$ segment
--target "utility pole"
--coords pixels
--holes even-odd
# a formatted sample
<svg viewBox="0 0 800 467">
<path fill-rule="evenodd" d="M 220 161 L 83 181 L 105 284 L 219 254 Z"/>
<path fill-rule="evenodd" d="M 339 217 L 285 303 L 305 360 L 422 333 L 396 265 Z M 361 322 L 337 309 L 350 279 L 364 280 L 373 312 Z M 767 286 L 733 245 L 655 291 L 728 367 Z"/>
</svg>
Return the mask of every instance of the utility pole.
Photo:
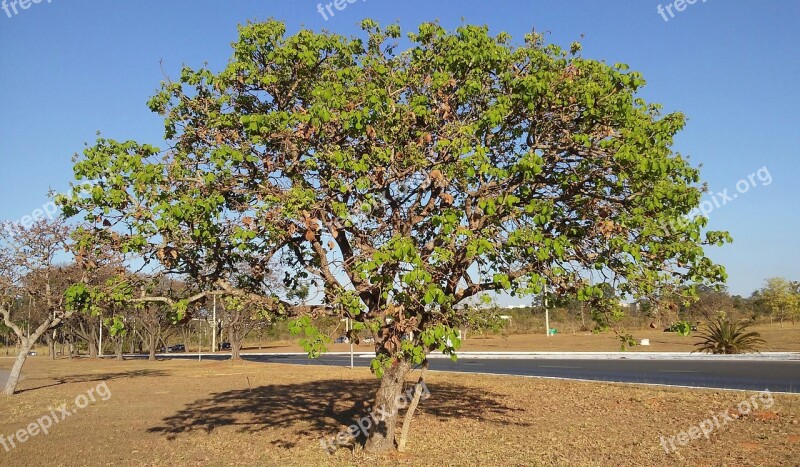
<svg viewBox="0 0 800 467">
<path fill-rule="evenodd" d="M 103 323 L 102 316 L 100 316 L 99 343 L 99 349 L 98 347 L 99 353 L 99 357 L 102 358 L 103 356 Z"/>
<path fill-rule="evenodd" d="M 543 301 L 545 313 L 546 336 L 550 338 L 549 317 L 549 313 L 547 301 L 547 286 L 545 283 L 544 288 L 544 292 Z"/>
<path fill-rule="evenodd" d="M 350 348 L 350 368 L 354 370 L 354 357 L 353 353 L 354 351 L 352 338 L 349 338 Z M 352 323 L 351 318 L 347 317 L 347 323 L 346 328 L 347 326 L 348 330 L 352 330 Z"/>
<path fill-rule="evenodd" d="M 216 339 L 216 330 L 217 326 L 216 313 L 216 295 L 214 295 L 213 298 L 212 325 L 213 326 L 212 331 L 212 353 L 215 353 L 217 348 Z"/>
</svg>

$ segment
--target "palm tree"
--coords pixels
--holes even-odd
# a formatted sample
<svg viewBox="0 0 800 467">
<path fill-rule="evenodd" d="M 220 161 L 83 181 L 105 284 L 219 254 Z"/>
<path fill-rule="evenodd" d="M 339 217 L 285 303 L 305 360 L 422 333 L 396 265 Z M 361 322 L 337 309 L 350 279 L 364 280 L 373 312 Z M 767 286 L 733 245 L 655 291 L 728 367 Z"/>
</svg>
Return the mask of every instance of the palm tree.
<svg viewBox="0 0 800 467">
<path fill-rule="evenodd" d="M 736 321 L 731 321 L 725 317 L 718 317 L 707 324 L 705 327 L 698 335 L 701 340 L 694 345 L 698 347 L 694 352 L 702 352 L 716 354 L 737 354 L 758 352 L 761 345 L 765 344 L 759 333 L 751 331 L 747 332 L 748 325 L 744 320 Z"/>
</svg>

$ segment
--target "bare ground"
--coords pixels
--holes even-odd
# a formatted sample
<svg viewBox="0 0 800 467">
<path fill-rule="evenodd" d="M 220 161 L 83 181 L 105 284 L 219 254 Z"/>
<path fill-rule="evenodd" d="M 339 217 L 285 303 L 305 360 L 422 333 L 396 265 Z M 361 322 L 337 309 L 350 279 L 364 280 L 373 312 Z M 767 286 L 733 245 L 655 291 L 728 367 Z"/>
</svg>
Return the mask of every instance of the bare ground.
<svg viewBox="0 0 800 467">
<path fill-rule="evenodd" d="M 774 395 L 774 405 L 732 420 L 705 438 L 693 440 L 670 455 L 661 447 L 660 436 L 671 437 L 728 408 L 735 415 L 737 404 L 756 395 L 748 392 L 695 390 L 546 380 L 517 377 L 469 376 L 434 372 L 429 378 L 431 398 L 421 403 L 406 453 L 369 457 L 358 446 L 329 455 L 320 446 L 320 437 L 331 437 L 368 413 L 368 402 L 377 383 L 367 370 L 247 363 L 176 361 L 53 361 L 37 356 L 27 364 L 21 394 L 0 402 L 0 434 L 9 436 L 65 402 L 73 407 L 76 397 L 105 382 L 112 397 L 92 403 L 52 427 L 49 435 L 39 434 L 6 453 L 0 446 L 0 465 L 366 465 L 797 465 L 800 454 L 800 396 Z M 0 358 L 0 367 L 8 368 L 12 361 Z"/>
</svg>

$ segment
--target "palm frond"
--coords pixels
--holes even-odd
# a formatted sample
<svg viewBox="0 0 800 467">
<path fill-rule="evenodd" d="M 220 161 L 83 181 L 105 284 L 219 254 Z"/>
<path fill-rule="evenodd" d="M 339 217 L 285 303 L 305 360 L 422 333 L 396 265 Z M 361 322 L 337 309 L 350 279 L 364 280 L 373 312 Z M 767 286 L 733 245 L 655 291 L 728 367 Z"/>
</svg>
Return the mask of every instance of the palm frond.
<svg viewBox="0 0 800 467">
<path fill-rule="evenodd" d="M 737 354 L 758 352 L 760 347 L 766 343 L 760 336 L 759 332 L 747 331 L 749 325 L 743 321 L 731 321 L 725 318 L 718 318 L 708 323 L 698 334 L 699 341 L 694 345 L 698 347 L 694 352 L 702 352 L 716 354 Z"/>
</svg>

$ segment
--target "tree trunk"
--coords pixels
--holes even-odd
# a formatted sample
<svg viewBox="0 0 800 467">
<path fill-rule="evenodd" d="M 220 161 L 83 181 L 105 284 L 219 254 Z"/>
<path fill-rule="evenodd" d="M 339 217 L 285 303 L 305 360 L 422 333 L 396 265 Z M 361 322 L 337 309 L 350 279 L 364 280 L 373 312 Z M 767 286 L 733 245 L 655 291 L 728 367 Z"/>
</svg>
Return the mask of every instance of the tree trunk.
<svg viewBox="0 0 800 467">
<path fill-rule="evenodd" d="M 420 377 L 418 382 L 414 387 L 414 392 L 409 406 L 407 410 L 403 421 L 401 433 L 397 441 L 397 448 L 399 452 L 405 452 L 405 450 L 411 425 L 415 411 L 421 399 L 425 388 L 426 388 L 424 379 L 428 366 L 427 358 L 423 363 Z"/>
<path fill-rule="evenodd" d="M 240 360 L 240 353 L 242 346 L 242 340 L 239 335 L 236 331 L 232 325 L 229 331 L 229 336 L 231 348 L 231 360 L 233 361 Z"/>
<path fill-rule="evenodd" d="M 398 360 L 392 366 L 384 371 L 379 388 L 376 393 L 372 411 L 373 416 L 377 423 L 371 427 L 365 448 L 368 453 L 376 453 L 385 452 L 395 448 L 395 434 L 398 416 L 398 399 L 402 394 L 406 377 L 411 369 L 407 361 Z"/>
<path fill-rule="evenodd" d="M 148 351 L 149 351 L 148 358 L 149 361 L 155 361 L 156 359 L 156 339 L 154 334 L 150 333 L 148 337 L 149 342 L 149 346 Z"/>
<path fill-rule="evenodd" d="M 585 304 L 581 303 L 580 310 L 580 317 L 582 325 L 581 330 L 583 332 L 587 330 L 589 330 L 588 329 L 586 325 L 584 313 L 584 305 Z"/>
<path fill-rule="evenodd" d="M 22 368 L 27 358 L 28 354 L 33 346 L 35 339 L 21 339 L 21 343 L 19 351 L 14 364 L 8 377 L 7 383 L 3 393 L 6 396 L 12 396 L 16 391 L 16 387 L 20 377 Z"/>
<path fill-rule="evenodd" d="M 55 343 L 55 335 L 56 331 L 51 332 L 53 333 L 47 333 L 47 341 L 49 354 L 52 360 L 56 360 Z"/>
<path fill-rule="evenodd" d="M 94 331 L 95 330 L 90 329 L 88 333 L 87 345 L 87 349 L 89 353 L 89 357 L 93 359 L 98 358 L 98 348 L 97 344 L 98 336 Z"/>
<path fill-rule="evenodd" d="M 215 351 L 220 351 L 221 349 L 221 345 L 223 341 L 223 328 L 221 324 L 219 323 L 214 323 L 216 324 L 214 332 L 216 333 L 216 343 L 217 349 L 216 347 Z"/>
<path fill-rule="evenodd" d="M 123 356 L 123 352 L 124 340 L 122 336 L 117 336 L 117 341 L 115 345 L 115 350 L 116 360 L 118 361 L 122 361 L 124 360 Z"/>
</svg>

